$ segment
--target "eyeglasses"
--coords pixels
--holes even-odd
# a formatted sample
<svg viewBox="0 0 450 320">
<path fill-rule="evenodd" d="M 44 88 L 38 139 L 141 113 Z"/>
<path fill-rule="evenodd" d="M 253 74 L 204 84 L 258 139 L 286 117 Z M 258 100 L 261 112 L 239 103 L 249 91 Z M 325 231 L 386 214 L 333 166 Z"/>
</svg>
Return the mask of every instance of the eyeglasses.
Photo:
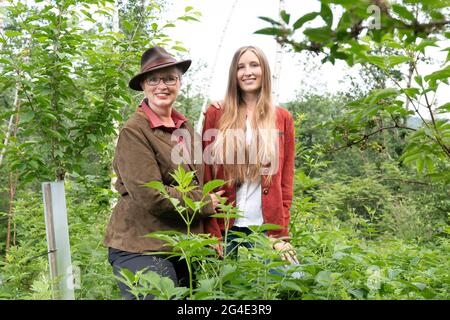
<svg viewBox="0 0 450 320">
<path fill-rule="evenodd" d="M 171 85 L 175 85 L 177 83 L 178 77 L 176 76 L 171 75 L 163 77 L 150 76 L 146 78 L 146 82 L 151 86 L 157 86 L 160 82 L 162 80 L 164 84 L 171 86 Z"/>
</svg>

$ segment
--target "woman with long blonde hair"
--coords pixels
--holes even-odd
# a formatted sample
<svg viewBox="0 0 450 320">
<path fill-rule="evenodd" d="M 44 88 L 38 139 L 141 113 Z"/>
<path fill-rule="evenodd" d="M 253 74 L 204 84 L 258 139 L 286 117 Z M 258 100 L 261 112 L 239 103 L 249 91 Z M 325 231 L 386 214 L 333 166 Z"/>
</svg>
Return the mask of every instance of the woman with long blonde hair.
<svg viewBox="0 0 450 320">
<path fill-rule="evenodd" d="M 288 111 L 278 106 L 273 105 L 271 95 L 271 75 L 267 58 L 259 48 L 252 46 L 240 47 L 235 53 L 229 69 L 228 85 L 222 107 L 210 106 L 205 114 L 205 122 L 203 130 L 203 142 L 205 162 L 205 182 L 214 179 L 222 179 L 227 182 L 221 189 L 225 191 L 228 203 L 233 203 L 239 210 L 242 218 L 230 219 L 228 224 L 222 219 L 209 217 L 205 223 L 205 230 L 221 239 L 227 224 L 231 230 L 243 232 L 247 234 L 251 232 L 248 227 L 267 223 L 279 225 L 281 229 L 269 230 L 268 235 L 274 242 L 275 249 L 284 251 L 284 258 L 295 263 L 297 259 L 288 241 L 288 229 L 293 192 L 294 161 L 295 151 L 293 118 Z M 232 252 L 237 248 L 227 239 L 227 254 Z"/>
</svg>

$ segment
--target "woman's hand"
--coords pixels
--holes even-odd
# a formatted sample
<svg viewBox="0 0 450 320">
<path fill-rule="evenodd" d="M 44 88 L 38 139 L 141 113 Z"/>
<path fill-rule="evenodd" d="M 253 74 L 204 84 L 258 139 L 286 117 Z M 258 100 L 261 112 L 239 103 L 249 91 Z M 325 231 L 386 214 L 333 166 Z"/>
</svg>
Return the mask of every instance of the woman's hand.
<svg viewBox="0 0 450 320">
<path fill-rule="evenodd" d="M 214 244 L 216 245 L 211 245 L 211 247 L 215 250 L 216 250 L 217 253 L 220 259 L 223 259 L 224 255 L 223 254 L 223 248 L 221 244 Z"/>
<path fill-rule="evenodd" d="M 210 194 L 211 199 L 214 210 L 217 208 L 218 204 L 220 204 L 219 197 L 223 195 L 225 192 L 225 190 L 220 190 L 220 191 L 213 193 Z"/>
<path fill-rule="evenodd" d="M 223 101 L 214 101 L 209 104 L 218 110 L 220 110 L 221 109 L 223 105 Z M 206 109 L 203 113 L 205 115 L 206 113 Z"/>
<path fill-rule="evenodd" d="M 286 260 L 288 261 L 292 264 L 299 264 L 296 254 L 294 249 L 290 243 L 273 237 L 269 237 L 269 238 L 272 243 L 273 248 L 277 251 L 281 253 L 281 256 L 282 260 Z"/>
</svg>

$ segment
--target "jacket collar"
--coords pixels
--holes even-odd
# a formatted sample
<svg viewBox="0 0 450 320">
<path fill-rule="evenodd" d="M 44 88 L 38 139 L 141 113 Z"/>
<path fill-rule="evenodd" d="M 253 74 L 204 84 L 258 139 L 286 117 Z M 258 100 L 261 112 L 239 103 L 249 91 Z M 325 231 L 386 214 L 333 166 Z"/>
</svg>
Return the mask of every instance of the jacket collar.
<svg viewBox="0 0 450 320">
<path fill-rule="evenodd" d="M 145 99 L 141 102 L 140 107 L 144 112 L 149 122 L 150 126 L 152 129 L 157 128 L 165 129 L 166 130 L 170 130 L 179 129 L 183 123 L 187 122 L 187 118 L 173 108 L 172 109 L 171 117 L 175 124 L 175 126 L 168 126 L 163 123 L 159 117 L 148 105 L 147 99 Z"/>
</svg>

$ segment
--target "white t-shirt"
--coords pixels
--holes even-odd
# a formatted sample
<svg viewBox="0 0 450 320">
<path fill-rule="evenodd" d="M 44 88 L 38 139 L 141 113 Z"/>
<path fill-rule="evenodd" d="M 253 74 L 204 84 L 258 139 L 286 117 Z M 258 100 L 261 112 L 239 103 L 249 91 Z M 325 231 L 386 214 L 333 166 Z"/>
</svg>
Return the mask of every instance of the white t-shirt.
<svg viewBox="0 0 450 320">
<path fill-rule="evenodd" d="M 236 192 L 236 207 L 240 210 L 239 214 L 245 216 L 242 218 L 236 218 L 234 225 L 240 227 L 247 227 L 251 225 L 261 225 L 264 223 L 262 211 L 261 184 L 261 180 L 255 182 L 244 182 Z M 253 134 L 249 120 L 247 117 L 246 124 L 246 144 L 249 145 L 251 144 Z"/>
</svg>

